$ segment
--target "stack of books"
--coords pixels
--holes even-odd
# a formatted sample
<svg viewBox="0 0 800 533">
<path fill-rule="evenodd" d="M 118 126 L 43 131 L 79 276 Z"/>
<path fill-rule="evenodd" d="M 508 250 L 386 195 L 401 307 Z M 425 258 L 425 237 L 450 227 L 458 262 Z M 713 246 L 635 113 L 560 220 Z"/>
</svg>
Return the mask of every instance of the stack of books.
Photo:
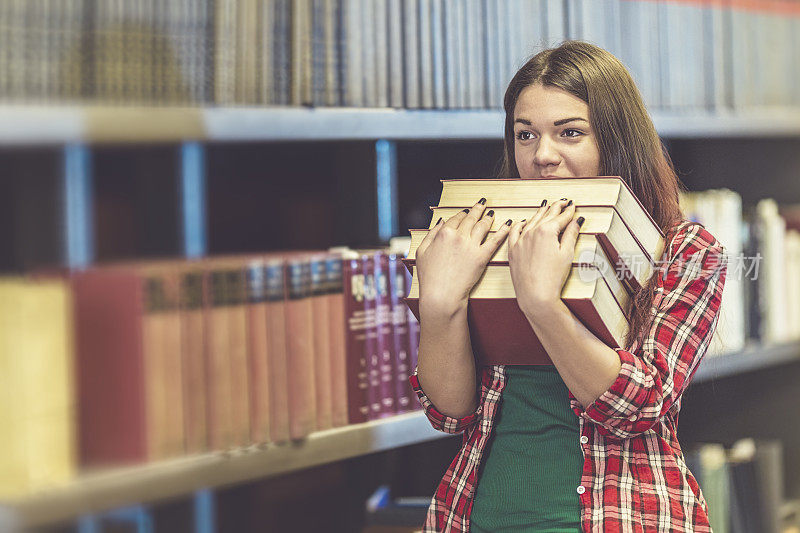
<svg viewBox="0 0 800 533">
<path fill-rule="evenodd" d="M 406 303 L 419 320 L 419 281 L 415 263 L 417 247 L 440 217 L 446 220 L 465 208 L 472 207 L 479 198 L 486 198 L 486 210 L 495 210 L 492 233 L 509 219 L 516 221 L 533 217 L 544 199 L 550 204 L 562 197 L 571 198 L 576 205 L 576 215 L 585 218 L 577 243 L 571 271 L 562 290 L 562 301 L 584 325 L 610 347 L 621 347 L 628 330 L 631 295 L 653 274 L 664 249 L 664 234 L 621 177 L 582 177 L 578 178 L 512 179 L 462 179 L 442 180 L 443 188 L 439 205 L 431 208 L 433 213 L 428 229 L 411 229 L 411 245 L 405 264 L 412 273 L 412 280 Z M 552 364 L 517 303 L 509 271 L 507 238 L 491 259 L 484 273 L 470 293 L 468 319 L 473 350 L 479 364 Z"/>
</svg>

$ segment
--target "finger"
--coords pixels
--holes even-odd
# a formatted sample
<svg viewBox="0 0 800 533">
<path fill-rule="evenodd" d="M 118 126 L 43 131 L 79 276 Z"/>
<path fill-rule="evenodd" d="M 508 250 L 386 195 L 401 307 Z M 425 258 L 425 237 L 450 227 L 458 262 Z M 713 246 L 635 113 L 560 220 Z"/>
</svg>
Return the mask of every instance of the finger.
<svg viewBox="0 0 800 533">
<path fill-rule="evenodd" d="M 473 229 L 476 223 L 482 218 L 485 208 L 486 198 L 482 198 L 475 204 L 474 204 L 460 224 L 458 229 L 464 232 L 468 235 L 471 235 Z"/>
<path fill-rule="evenodd" d="M 516 244 L 519 239 L 522 232 L 526 226 L 526 219 L 513 223 L 510 227 L 508 236 L 509 242 L 509 247 L 516 245 Z"/>
<path fill-rule="evenodd" d="M 508 219 L 505 223 L 501 225 L 499 229 L 495 232 L 483 243 L 482 248 L 487 257 L 487 261 L 491 259 L 509 234 L 511 229 L 512 220 Z"/>
<path fill-rule="evenodd" d="M 416 252 L 416 256 L 419 256 L 428 247 L 435 237 L 443 225 L 443 219 L 440 217 L 434 227 L 428 230 L 427 234 L 425 236 L 418 246 Z"/>
<path fill-rule="evenodd" d="M 470 234 L 471 238 L 481 244 L 486 237 L 494 223 L 494 210 L 490 210 L 485 212 L 482 218 L 475 223 Z"/>
<path fill-rule="evenodd" d="M 563 206 L 563 210 L 555 215 L 553 219 L 556 223 L 558 227 L 559 235 L 574 218 L 577 206 L 575 204 L 571 199 Z"/>
<path fill-rule="evenodd" d="M 543 218 L 543 221 L 550 220 L 559 216 L 571 201 L 566 198 L 562 198 L 551 204 L 550 208 Z"/>
<path fill-rule="evenodd" d="M 550 207 L 547 203 L 547 199 L 544 199 L 535 214 L 531 217 L 521 230 L 523 233 L 526 229 L 534 227 L 538 224 L 540 220 L 544 219 L 546 217 Z"/>
<path fill-rule="evenodd" d="M 560 243 L 561 250 L 570 254 L 570 256 L 574 255 L 574 251 L 581 227 L 584 222 L 584 217 L 578 217 L 578 218 L 570 221 L 563 233 Z"/>
<path fill-rule="evenodd" d="M 470 209 L 464 209 L 449 218 L 443 222 L 442 226 L 449 227 L 455 229 L 459 227 L 461 223 L 466 217 Z"/>
</svg>

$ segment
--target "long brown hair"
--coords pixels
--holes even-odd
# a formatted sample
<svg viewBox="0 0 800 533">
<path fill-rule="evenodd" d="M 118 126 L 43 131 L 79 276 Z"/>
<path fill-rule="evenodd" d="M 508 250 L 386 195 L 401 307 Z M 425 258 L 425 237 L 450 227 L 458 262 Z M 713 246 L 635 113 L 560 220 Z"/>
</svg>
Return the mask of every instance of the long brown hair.
<svg viewBox="0 0 800 533">
<path fill-rule="evenodd" d="M 600 175 L 620 176 L 624 179 L 665 234 L 684 218 L 679 205 L 679 192 L 686 189 L 678 178 L 671 160 L 655 129 L 638 90 L 629 72 L 615 56 L 600 47 L 581 41 L 566 41 L 558 47 L 541 51 L 529 60 L 519 69 L 510 82 L 504 96 L 505 121 L 504 142 L 504 155 L 497 173 L 499 177 L 520 177 L 515 158 L 514 109 L 518 98 L 523 89 L 537 83 L 561 89 L 588 103 L 589 121 L 597 139 L 600 156 Z M 653 275 L 631 300 L 630 325 L 624 348 L 631 347 L 635 339 L 640 341 L 650 323 L 652 305 L 659 269 L 655 269 Z M 668 252 L 668 243 L 665 243 L 665 257 Z"/>
</svg>

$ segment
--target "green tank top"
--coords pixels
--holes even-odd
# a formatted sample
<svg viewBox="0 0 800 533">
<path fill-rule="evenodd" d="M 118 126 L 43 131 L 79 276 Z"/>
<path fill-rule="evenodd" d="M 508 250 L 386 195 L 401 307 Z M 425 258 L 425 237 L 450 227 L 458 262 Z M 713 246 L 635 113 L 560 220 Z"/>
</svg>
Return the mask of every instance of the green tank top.
<svg viewBox="0 0 800 533">
<path fill-rule="evenodd" d="M 584 461 L 579 438 L 579 422 L 569 404 L 568 389 L 554 365 L 506 365 L 506 381 L 499 410 L 496 416 L 493 433 L 487 444 L 478 479 L 470 520 L 470 531 L 476 533 L 505 531 L 547 533 L 576 533 L 581 531 L 580 518 L 581 510 L 579 496 L 576 490 L 580 483 Z"/>
</svg>

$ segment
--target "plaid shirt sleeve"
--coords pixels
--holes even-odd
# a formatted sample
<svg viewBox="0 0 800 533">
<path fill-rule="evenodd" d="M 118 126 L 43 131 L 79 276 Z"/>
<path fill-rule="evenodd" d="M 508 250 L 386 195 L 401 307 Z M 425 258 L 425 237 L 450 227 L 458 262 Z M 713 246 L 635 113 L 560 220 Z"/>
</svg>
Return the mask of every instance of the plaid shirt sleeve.
<svg viewBox="0 0 800 533">
<path fill-rule="evenodd" d="M 433 428 L 444 433 L 454 434 L 463 432 L 475 426 L 480 416 L 482 405 L 481 401 L 473 413 L 461 418 L 456 418 L 443 414 L 435 408 L 420 386 L 417 374 L 417 368 L 415 372 L 408 378 L 413 390 L 417 395 L 424 413 L 430 422 Z"/>
<path fill-rule="evenodd" d="M 576 414 L 595 423 L 602 434 L 625 439 L 644 433 L 654 426 L 672 407 L 682 394 L 701 359 L 707 350 L 716 325 L 726 271 L 723 247 L 700 224 L 691 224 L 685 231 L 684 239 L 678 241 L 672 260 L 655 274 L 661 276 L 653 304 L 655 315 L 648 334 L 640 346 L 633 352 L 617 348 L 621 363 L 621 370 L 615 382 L 598 398 L 582 412 L 576 408 Z"/>
</svg>

